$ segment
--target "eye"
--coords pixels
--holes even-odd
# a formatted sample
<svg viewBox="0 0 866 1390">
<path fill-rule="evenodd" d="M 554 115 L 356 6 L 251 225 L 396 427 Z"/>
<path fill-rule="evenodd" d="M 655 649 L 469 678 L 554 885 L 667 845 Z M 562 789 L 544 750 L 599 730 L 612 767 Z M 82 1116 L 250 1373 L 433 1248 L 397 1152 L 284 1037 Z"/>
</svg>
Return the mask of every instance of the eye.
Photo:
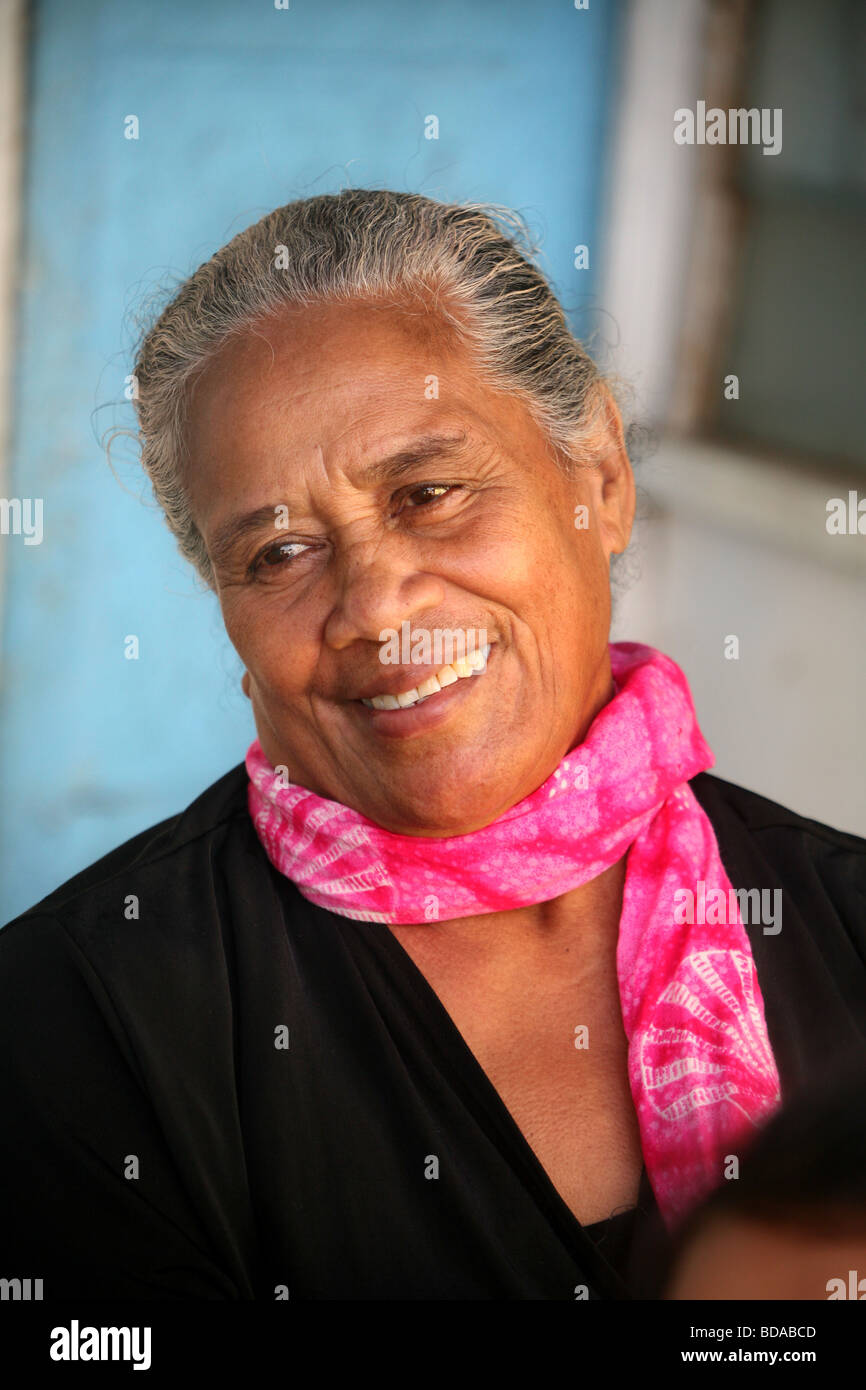
<svg viewBox="0 0 866 1390">
<path fill-rule="evenodd" d="M 430 494 L 437 493 L 440 495 L 432 498 L 433 502 L 441 500 L 450 493 L 459 490 L 460 485 L 438 484 L 426 484 L 413 488 L 407 495 L 407 500 L 412 497 L 422 494 Z M 422 507 L 428 505 L 425 502 Z"/>
<path fill-rule="evenodd" d="M 270 544 L 256 556 L 250 567 L 250 572 L 256 572 L 263 569 L 272 570 L 290 565 L 296 557 L 296 553 L 308 548 L 304 543 L 284 541 Z"/>
</svg>

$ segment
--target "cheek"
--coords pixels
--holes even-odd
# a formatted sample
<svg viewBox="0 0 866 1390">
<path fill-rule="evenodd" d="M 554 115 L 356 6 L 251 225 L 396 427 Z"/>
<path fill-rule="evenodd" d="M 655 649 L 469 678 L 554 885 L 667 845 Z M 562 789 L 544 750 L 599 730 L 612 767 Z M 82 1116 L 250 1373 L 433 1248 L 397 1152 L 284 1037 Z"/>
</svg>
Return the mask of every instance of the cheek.
<svg viewBox="0 0 866 1390">
<path fill-rule="evenodd" d="M 586 540 L 586 533 L 582 533 L 581 541 L 572 545 L 568 562 L 557 575 L 549 574 L 545 584 L 547 619 L 551 629 L 563 678 L 573 682 L 578 691 L 596 679 L 595 673 L 607 650 L 611 620 L 609 582 L 604 557 L 597 546 Z"/>
<path fill-rule="evenodd" d="M 492 585 L 516 599 L 529 600 L 548 595 L 553 574 L 566 580 L 575 567 L 573 543 L 563 527 L 554 523 L 549 512 L 535 513 L 520 500 L 494 509 L 465 538 L 465 552 L 458 557 L 462 571 L 460 582 L 470 588 L 475 580 L 489 590 Z"/>
<path fill-rule="evenodd" d="M 250 675 L 258 692 L 284 699 L 307 690 L 316 667 L 319 643 L 304 638 L 304 625 L 287 623 L 284 618 L 279 620 L 266 604 L 254 604 L 221 599 L 223 620 L 228 637 Z"/>
<path fill-rule="evenodd" d="M 559 611 L 566 607 L 582 626 L 592 626 L 595 621 L 603 622 L 609 598 L 609 577 L 608 566 L 598 533 L 590 520 L 590 529 L 560 529 L 549 545 L 542 568 L 546 600 Z"/>
</svg>

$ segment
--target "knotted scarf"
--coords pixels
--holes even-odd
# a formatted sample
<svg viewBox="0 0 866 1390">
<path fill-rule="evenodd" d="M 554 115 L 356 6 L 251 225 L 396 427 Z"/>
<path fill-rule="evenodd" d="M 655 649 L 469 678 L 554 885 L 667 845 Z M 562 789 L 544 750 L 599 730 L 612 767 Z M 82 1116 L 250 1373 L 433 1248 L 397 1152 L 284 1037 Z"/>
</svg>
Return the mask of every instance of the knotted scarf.
<svg viewBox="0 0 866 1390">
<path fill-rule="evenodd" d="M 551 900 L 585 883 L 628 854 L 616 960 L 630 1082 L 647 1172 L 663 1217 L 670 1227 L 732 1172 L 727 1167 L 780 1102 L 779 1080 L 766 1028 L 762 996 L 737 894 L 726 876 L 711 823 L 687 783 L 715 761 L 699 729 L 686 677 L 672 659 L 645 645 L 623 642 L 609 646 L 615 694 L 595 717 L 583 742 L 568 752 L 543 784 L 488 825 L 467 834 L 443 838 L 390 833 L 355 810 L 292 783 L 269 763 L 256 739 L 247 753 L 250 814 L 270 860 L 310 902 L 357 921 L 414 924 L 506 910 Z"/>
</svg>

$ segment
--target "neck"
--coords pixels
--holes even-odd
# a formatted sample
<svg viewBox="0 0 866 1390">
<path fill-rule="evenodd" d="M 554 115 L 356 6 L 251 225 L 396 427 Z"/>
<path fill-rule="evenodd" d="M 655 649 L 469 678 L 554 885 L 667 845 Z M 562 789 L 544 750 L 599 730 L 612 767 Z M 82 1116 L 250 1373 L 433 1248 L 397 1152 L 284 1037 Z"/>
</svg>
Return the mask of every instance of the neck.
<svg viewBox="0 0 866 1390">
<path fill-rule="evenodd" d="M 521 971 L 534 962 L 560 959 L 574 967 L 575 957 L 592 969 L 602 962 L 615 970 L 616 948 L 626 872 L 627 855 L 592 880 L 552 900 L 530 906 L 442 921 L 390 927 L 404 946 L 419 946 L 466 968 L 473 965 L 494 967 L 507 962 L 511 970 Z"/>
</svg>

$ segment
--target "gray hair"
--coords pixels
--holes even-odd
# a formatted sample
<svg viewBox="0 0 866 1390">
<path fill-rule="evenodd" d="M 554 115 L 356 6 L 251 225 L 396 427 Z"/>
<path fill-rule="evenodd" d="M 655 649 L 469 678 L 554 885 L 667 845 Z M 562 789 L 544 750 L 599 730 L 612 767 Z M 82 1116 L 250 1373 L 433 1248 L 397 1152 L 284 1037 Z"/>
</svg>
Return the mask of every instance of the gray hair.
<svg viewBox="0 0 866 1390">
<path fill-rule="evenodd" d="M 513 210 L 486 204 L 444 204 L 416 194 L 380 190 L 350 189 L 291 202 L 273 211 L 229 241 L 182 283 L 140 342 L 133 371 L 142 463 L 180 550 L 210 587 L 214 578 L 205 543 L 192 518 L 186 498 L 184 425 L 188 385 L 223 343 L 286 307 L 359 300 L 420 305 L 443 320 L 470 349 L 480 375 L 495 389 L 519 395 L 551 443 L 564 470 L 592 462 L 592 443 L 612 386 L 572 334 L 559 301 L 533 258 L 537 253 L 524 220 Z"/>
</svg>

